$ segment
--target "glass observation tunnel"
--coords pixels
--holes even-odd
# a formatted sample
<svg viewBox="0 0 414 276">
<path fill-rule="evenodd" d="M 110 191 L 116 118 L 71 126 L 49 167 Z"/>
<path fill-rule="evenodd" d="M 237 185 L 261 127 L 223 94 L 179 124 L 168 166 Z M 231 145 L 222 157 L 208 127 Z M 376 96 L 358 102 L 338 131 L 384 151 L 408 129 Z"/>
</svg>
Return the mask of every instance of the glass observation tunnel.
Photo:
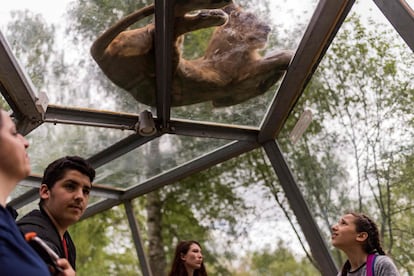
<svg viewBox="0 0 414 276">
<path fill-rule="evenodd" d="M 224 86 L 202 83 L 194 84 L 183 76 L 192 68 L 177 69 L 177 59 L 198 66 L 208 58 L 208 44 L 216 23 L 207 28 L 198 28 L 197 24 L 181 26 L 177 9 L 184 1 L 155 1 L 152 12 L 130 27 L 135 29 L 154 24 L 153 43 L 148 43 L 153 60 L 125 61 L 125 67 L 142 69 L 143 85 L 128 91 L 118 83 L 129 85 L 128 72 L 121 61 L 104 73 L 92 57 L 90 49 L 97 37 L 123 17 L 151 3 L 142 0 L 133 4 L 116 1 L 110 7 L 90 1 L 63 1 L 55 7 L 42 7 L 44 1 L 32 6 L 16 0 L 16 5 L 1 13 L 0 54 L 0 105 L 13 113 L 19 130 L 30 142 L 29 152 L 33 173 L 16 187 L 9 202 L 21 215 L 36 207 L 41 176 L 48 163 L 64 155 L 79 155 L 89 160 L 97 172 L 88 206 L 80 224 L 110 210 L 120 209 L 130 235 L 117 242 L 118 251 L 129 242 L 138 257 L 139 275 L 158 275 L 152 266 L 153 238 L 157 236 L 148 222 L 155 217 L 159 227 L 161 247 L 170 256 L 177 239 L 198 239 L 182 232 L 186 225 L 195 224 L 203 228 L 207 267 L 215 251 L 232 252 L 237 256 L 217 262 L 235 275 L 251 252 L 273 252 L 282 244 L 295 256 L 309 260 L 316 274 L 335 276 L 344 259 L 330 244 L 330 226 L 348 209 L 371 213 L 382 227 L 385 246 L 403 272 L 413 269 L 414 256 L 404 253 L 402 242 L 414 239 L 410 167 L 413 163 L 414 34 L 413 2 L 401 0 L 378 0 L 234 1 L 244 7 L 241 13 L 251 13 L 271 27 L 265 45 L 245 51 L 256 56 L 251 64 L 249 58 L 226 55 L 210 62 L 239 63 L 238 67 L 216 68 L 222 76 L 230 72 L 234 79 Z M 240 85 L 237 74 L 256 74 L 258 60 L 270 59 L 286 48 L 293 55 L 287 67 L 278 72 L 266 89 L 252 90 L 266 83 L 259 76 Z M 175 36 L 184 26 L 183 45 L 177 46 Z M 113 225 L 101 231 L 114 234 L 117 225 Z M 116 84 L 107 74 L 123 79 Z M 215 88 L 228 96 L 216 95 Z M 210 270 L 215 275 L 223 275 L 218 270 Z M 157 215 L 149 211 L 158 206 Z M 224 51 L 236 51 L 234 46 Z"/>
</svg>

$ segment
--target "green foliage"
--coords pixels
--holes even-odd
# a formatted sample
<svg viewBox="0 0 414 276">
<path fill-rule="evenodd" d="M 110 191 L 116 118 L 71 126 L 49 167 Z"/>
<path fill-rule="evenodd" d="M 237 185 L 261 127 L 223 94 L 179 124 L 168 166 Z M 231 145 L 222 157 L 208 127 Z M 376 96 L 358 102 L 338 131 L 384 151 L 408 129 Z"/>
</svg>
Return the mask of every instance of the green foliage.
<svg viewBox="0 0 414 276">
<path fill-rule="evenodd" d="M 241 159 L 236 158 L 189 177 L 173 185 L 164 188 L 164 192 L 163 221 L 163 235 L 166 246 L 169 248 L 167 256 L 173 257 L 174 247 L 174 240 L 196 239 L 204 246 L 205 258 L 209 269 L 215 271 L 214 275 L 228 275 L 228 271 L 219 260 L 225 253 L 229 258 L 233 253 L 225 250 L 221 252 L 207 246 L 211 237 L 209 233 L 213 230 L 222 232 L 231 237 L 243 234 L 244 229 L 238 227 L 238 219 L 244 216 L 248 209 L 243 200 L 235 191 L 238 184 L 234 179 L 227 177 L 229 172 L 235 169 L 235 166 L 240 163 Z M 225 244 L 221 244 L 220 248 L 226 248 Z M 231 240 L 226 241 L 231 243 Z"/>
<path fill-rule="evenodd" d="M 77 249 L 77 271 L 82 275 L 94 275 L 98 276 L 103 275 L 136 275 L 140 269 L 131 237 L 130 231 L 127 225 L 125 214 L 123 208 L 114 208 L 113 210 L 98 214 L 91 218 L 80 222 L 72 226 L 69 230 L 76 245 Z"/>
<path fill-rule="evenodd" d="M 380 172 L 384 175 L 389 175 L 387 180 L 392 183 L 392 197 L 389 203 L 393 208 L 392 220 L 392 224 L 386 227 L 388 231 L 385 237 L 385 243 L 387 246 L 387 253 L 391 254 L 398 267 L 403 268 L 410 273 L 406 275 L 412 275 L 410 271 L 413 271 L 412 261 L 414 257 L 410 245 L 412 245 L 414 241 L 414 220 L 412 219 L 414 216 L 414 192 L 412 188 L 412 182 L 414 178 L 414 152 L 411 147 L 402 159 L 392 164 L 394 168 L 388 172 Z"/>
<path fill-rule="evenodd" d="M 302 190 L 316 220 L 321 221 L 327 231 L 333 220 L 348 208 L 366 212 L 378 221 L 385 248 L 391 252 L 397 249 L 400 255 L 395 255 L 396 262 L 410 270 L 407 260 L 414 257 L 397 237 L 396 230 L 406 232 L 405 238 L 410 240 L 413 233 L 410 227 L 412 206 L 408 200 L 396 195 L 397 191 L 406 189 L 399 178 L 405 157 L 412 155 L 412 128 L 409 123 L 413 120 L 413 85 L 411 80 L 414 76 L 411 68 L 414 62 L 412 55 L 389 28 L 382 26 L 367 28 L 357 16 L 351 15 L 339 31 L 310 84 L 296 106 L 297 113 L 290 117 L 279 139 L 288 157 Z M 291 145 L 288 139 L 289 132 L 305 107 L 313 111 L 313 121 L 306 134 L 297 145 Z M 343 263 L 341 254 L 337 254 L 339 264 Z M 400 256 L 405 256 L 404 260 L 399 260 Z M 404 213 L 404 218 L 397 214 Z"/>
<path fill-rule="evenodd" d="M 4 110 L 8 110 L 9 108 L 7 103 L 1 95 L 0 98 L 0 108 Z"/>
<path fill-rule="evenodd" d="M 118 20 L 124 16 L 149 4 L 153 1 L 139 1 L 103 0 L 95 0 L 91 1 L 87 0 L 77 0 L 75 5 L 72 5 L 71 9 L 67 12 L 73 24 L 68 27 L 68 31 L 73 34 L 74 42 L 77 43 L 84 43 L 85 40 L 90 42 L 94 41 L 98 34 L 99 34 L 108 28 Z M 144 20 L 142 24 L 148 23 L 149 22 Z"/>
<path fill-rule="evenodd" d="M 14 11 L 11 13 L 12 17 L 12 21 L 8 23 L 7 28 L 6 37 L 11 45 L 13 52 L 19 61 L 23 64 L 33 83 L 38 88 L 44 88 L 47 82 L 47 67 L 51 66 L 53 61 L 50 56 L 54 51 L 54 44 L 55 30 L 54 26 L 48 26 L 42 17 L 38 14 L 34 14 L 27 10 L 23 11 Z"/>
<path fill-rule="evenodd" d="M 352 208 L 367 211 L 379 220 L 387 250 L 392 253 L 398 265 L 408 271 L 412 271 L 413 254 L 410 246 L 414 240 L 413 203 L 414 194 L 411 189 L 414 170 L 412 137 L 414 98 L 412 52 L 407 53 L 392 33 L 385 28 L 368 29 L 356 16 L 351 16 L 340 30 L 311 82 L 298 102 L 278 139 L 315 219 L 325 232 L 329 234 L 329 227 L 345 209 Z M 263 190 L 267 199 L 272 198 L 289 218 L 293 216 L 276 176 L 262 151 L 257 150 L 218 165 L 203 172 L 191 176 L 157 191 L 159 212 L 162 216 L 161 231 L 167 264 L 171 261 L 175 243 L 181 239 L 197 239 L 203 246 L 210 275 L 229 275 L 233 268 L 222 260 L 233 260 L 236 253 L 230 248 L 233 239 L 246 237 L 248 224 L 243 222 L 249 214 L 259 217 L 237 192 L 242 188 Z M 77 75 L 66 66 L 54 46 L 54 27 L 46 25 L 40 17 L 25 12 L 15 14 L 15 22 L 9 25 L 8 36 L 13 48 L 32 78 L 37 88 L 49 87 L 64 92 L 60 97 L 95 99 L 101 97 L 88 91 L 110 91 L 116 95 L 119 90 L 100 75 L 97 67 L 82 58 L 72 69 L 85 68 L 89 80 L 85 85 L 85 94 L 78 95 L 75 88 L 68 89 L 70 79 Z M 136 275 L 139 271 L 136 255 L 122 208 L 116 208 L 77 224 L 70 229 L 78 248 L 78 272 L 83 275 Z M 174 136 L 170 141 L 175 148 L 173 153 L 162 153 L 158 142 L 139 152 L 134 151 L 102 169 L 100 176 L 107 183 L 119 183 L 123 187 L 128 187 L 208 151 L 214 146 L 220 146 L 223 142 Z M 70 12 L 70 34 L 79 45 L 89 47 L 96 36 L 122 16 L 147 4 L 147 1 L 90 1 L 78 0 Z M 254 252 L 246 256 L 239 270 L 231 275 L 318 275 L 308 260 L 295 257 L 284 244 L 279 243 L 277 248 Z M 75 128 L 68 128 L 54 136 L 41 132 L 49 147 L 45 159 L 42 145 L 35 145 L 37 160 L 34 166 L 41 168 L 48 159 L 71 151 L 88 154 L 117 140 L 117 135 L 110 131 L 103 133 Z M 194 114 L 203 119 L 258 126 L 275 91 L 270 91 L 262 97 L 258 97 L 240 105 L 222 110 L 212 110 L 209 103 L 174 109 L 175 114 L 187 118 Z M 192 58 L 200 56 L 205 48 L 212 29 L 204 29 L 186 36 L 185 57 Z M 304 108 L 312 108 L 314 119 L 305 136 L 295 146 L 290 143 L 288 136 Z M 146 216 L 146 200 L 140 197 L 134 204 L 147 250 L 149 237 Z M 141 106 L 127 97 L 116 98 L 116 109 L 128 108 L 140 110 Z M 218 232 L 227 238 L 215 242 L 212 232 Z M 153 159 L 150 167 L 145 163 L 154 156 L 162 154 L 163 158 Z M 342 256 L 336 252 L 338 263 L 342 264 Z M 54 84 L 49 82 L 52 75 Z"/>
<path fill-rule="evenodd" d="M 312 276 L 321 274 L 310 264 L 308 260 L 302 257 L 295 257 L 286 246 L 283 241 L 279 240 L 277 246 L 277 248 L 273 250 L 268 248 L 259 252 L 254 252 L 250 255 L 246 256 L 246 261 L 243 265 L 243 268 L 232 275 L 236 276 L 251 276 L 255 275 L 272 276 Z"/>
<path fill-rule="evenodd" d="M 197 31 L 186 34 L 183 43 L 184 47 L 183 48 L 183 57 L 187 59 L 194 59 L 202 56 L 204 53 L 208 45 L 209 38 L 211 37 L 213 30 L 213 28 L 205 28 L 207 29 L 202 29 Z"/>
</svg>

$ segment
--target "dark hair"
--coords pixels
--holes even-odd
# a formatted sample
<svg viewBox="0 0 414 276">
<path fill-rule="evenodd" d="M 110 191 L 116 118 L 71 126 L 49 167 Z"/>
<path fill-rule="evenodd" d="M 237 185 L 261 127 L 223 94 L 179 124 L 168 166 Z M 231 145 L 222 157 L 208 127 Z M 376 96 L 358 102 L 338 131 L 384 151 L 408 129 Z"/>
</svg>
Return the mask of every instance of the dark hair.
<svg viewBox="0 0 414 276">
<path fill-rule="evenodd" d="M 75 170 L 89 177 L 91 184 L 95 177 L 95 170 L 88 161 L 78 156 L 66 156 L 56 160 L 49 164 L 45 170 L 43 175 L 42 184 L 46 184 L 49 190 L 54 186 L 56 182 L 63 178 L 67 170 Z"/>
<path fill-rule="evenodd" d="M 187 254 L 192 244 L 197 244 L 201 249 L 201 245 L 196 241 L 194 240 L 190 240 L 188 241 L 182 241 L 177 244 L 173 261 L 171 271 L 170 270 L 169 276 L 188 276 L 187 273 L 186 269 L 183 262 L 181 258 L 183 254 L 184 255 Z M 200 269 L 196 269 L 194 272 L 194 276 L 207 276 L 207 273 L 203 262 L 201 265 Z"/>
<path fill-rule="evenodd" d="M 376 253 L 380 255 L 386 255 L 381 245 L 378 228 L 374 221 L 364 214 L 355 213 L 353 212 L 348 212 L 355 217 L 354 223 L 356 227 L 356 233 L 367 232 L 368 236 L 363 245 L 363 250 L 368 254 Z M 349 260 L 347 260 L 342 268 L 341 275 L 346 275 L 350 268 Z"/>
</svg>

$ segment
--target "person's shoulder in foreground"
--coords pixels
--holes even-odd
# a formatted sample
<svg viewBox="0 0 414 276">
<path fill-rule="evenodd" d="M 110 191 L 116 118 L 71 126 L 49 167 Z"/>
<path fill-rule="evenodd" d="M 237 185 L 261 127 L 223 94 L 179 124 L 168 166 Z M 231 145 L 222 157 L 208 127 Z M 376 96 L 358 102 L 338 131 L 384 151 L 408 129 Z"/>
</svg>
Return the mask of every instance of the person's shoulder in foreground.
<svg viewBox="0 0 414 276">
<path fill-rule="evenodd" d="M 29 175 L 31 170 L 29 157 L 26 151 L 29 146 L 28 141 L 18 132 L 15 124 L 8 113 L 0 108 L 0 274 L 17 276 L 24 275 L 34 275 L 38 276 L 51 275 L 46 265 L 34 250 L 27 244 L 15 222 L 16 212 L 10 209 L 7 203 L 11 193 L 15 188 L 18 183 Z M 64 276 L 75 275 L 75 272 L 67 260 L 63 258 L 56 259 L 56 267 L 60 270 L 59 275 Z"/>
<path fill-rule="evenodd" d="M 46 265 L 38 255 L 28 244 L 24 239 L 16 225 L 13 218 L 7 209 L 0 205 L 0 274 L 3 275 L 45 275 L 50 275 L 49 271 Z"/>
<path fill-rule="evenodd" d="M 47 267 L 42 260 L 31 247 L 27 244 L 14 221 L 14 216 L 7 205 L 7 200 L 19 181 L 30 175 L 30 162 L 26 151 L 29 145 L 28 141 L 17 131 L 16 127 L 9 114 L 0 108 L 0 275 L 50 275 Z"/>
</svg>

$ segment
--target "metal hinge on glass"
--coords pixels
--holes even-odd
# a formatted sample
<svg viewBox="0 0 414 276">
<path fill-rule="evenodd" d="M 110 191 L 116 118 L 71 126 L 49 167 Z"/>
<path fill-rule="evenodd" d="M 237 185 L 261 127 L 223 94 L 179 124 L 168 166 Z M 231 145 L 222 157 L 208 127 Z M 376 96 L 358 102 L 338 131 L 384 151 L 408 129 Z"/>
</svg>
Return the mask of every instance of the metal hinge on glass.
<svg viewBox="0 0 414 276">
<path fill-rule="evenodd" d="M 46 112 L 49 101 L 49 100 L 46 93 L 42 91 L 40 91 L 38 95 L 38 97 L 36 97 L 36 100 L 35 104 L 36 108 L 39 113 L 43 114 Z"/>
</svg>

